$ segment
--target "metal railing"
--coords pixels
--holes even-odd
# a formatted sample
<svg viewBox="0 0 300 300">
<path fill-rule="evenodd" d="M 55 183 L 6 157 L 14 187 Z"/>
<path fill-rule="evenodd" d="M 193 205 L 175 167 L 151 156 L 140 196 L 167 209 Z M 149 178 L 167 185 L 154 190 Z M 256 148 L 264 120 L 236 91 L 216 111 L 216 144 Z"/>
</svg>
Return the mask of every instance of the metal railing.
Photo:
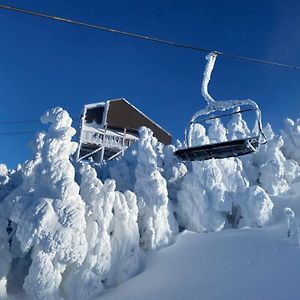
<svg viewBox="0 0 300 300">
<path fill-rule="evenodd" d="M 79 160 L 85 159 L 89 157 L 97 152 L 102 151 L 102 153 L 100 161 L 102 161 L 104 156 L 105 149 L 115 149 L 119 150 L 118 152 L 108 159 L 111 159 L 121 154 L 123 154 L 126 149 L 139 139 L 138 137 L 134 138 L 133 136 L 128 136 L 125 127 L 122 133 L 114 130 L 107 131 L 107 127 L 101 129 L 97 132 L 87 129 L 83 129 L 81 133 L 81 138 L 80 145 L 85 144 L 90 144 L 99 146 L 100 147 L 91 152 L 79 158 Z"/>
</svg>

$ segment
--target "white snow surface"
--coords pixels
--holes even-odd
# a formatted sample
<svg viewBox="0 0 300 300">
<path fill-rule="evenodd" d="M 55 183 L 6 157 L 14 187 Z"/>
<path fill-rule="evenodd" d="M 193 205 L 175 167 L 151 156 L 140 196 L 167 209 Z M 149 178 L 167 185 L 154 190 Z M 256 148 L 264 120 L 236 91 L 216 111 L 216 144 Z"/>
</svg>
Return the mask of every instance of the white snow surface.
<svg viewBox="0 0 300 300">
<path fill-rule="evenodd" d="M 300 228 L 298 218 L 300 214 L 300 172 L 298 152 L 300 138 L 299 121 L 287 120 L 280 135 L 275 134 L 269 124 L 263 129 L 269 141 L 253 154 L 242 157 L 191 163 L 180 161 L 174 156 L 175 147 L 160 144 L 149 129 L 142 127 L 139 132 L 140 139 L 128 149 L 123 157 L 98 165 L 91 162 L 76 163 L 72 156 L 78 145 L 71 140 L 76 131 L 71 126 L 72 121 L 67 112 L 58 107 L 45 113 L 40 120 L 50 124 L 48 131 L 37 134 L 33 149 L 34 157 L 12 171 L 0 163 L 0 299 L 200 299 L 227 299 L 232 296 L 247 299 L 297 299 L 300 255 Z M 241 114 L 235 114 L 227 126 L 214 119 L 206 132 L 204 127 L 194 124 L 192 128 L 192 144 L 196 145 L 242 137 L 250 132 Z"/>
</svg>

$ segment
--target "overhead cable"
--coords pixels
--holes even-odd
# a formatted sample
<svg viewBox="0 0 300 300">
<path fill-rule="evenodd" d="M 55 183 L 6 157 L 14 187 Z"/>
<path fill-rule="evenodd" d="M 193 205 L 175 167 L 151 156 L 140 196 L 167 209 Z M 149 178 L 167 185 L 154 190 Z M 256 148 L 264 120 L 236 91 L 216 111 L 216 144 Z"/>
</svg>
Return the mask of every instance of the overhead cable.
<svg viewBox="0 0 300 300">
<path fill-rule="evenodd" d="M 0 125 L 9 125 L 18 124 L 35 123 L 40 123 L 42 122 L 38 119 L 33 119 L 29 120 L 12 120 L 0 121 Z M 72 119 L 73 120 L 79 120 L 79 118 L 74 118 L 70 116 Z"/>
<path fill-rule="evenodd" d="M 31 134 L 35 134 L 37 132 L 35 131 L 13 131 L 11 132 L 0 132 L 0 136 L 4 136 L 17 135 Z"/>
<path fill-rule="evenodd" d="M 0 125 L 18 124 L 34 123 L 40 123 L 40 120 L 9 120 L 7 121 L 0 121 Z"/>
<path fill-rule="evenodd" d="M 281 67 L 295 69 L 300 69 L 300 66 L 291 65 L 267 60 L 244 56 L 242 55 L 225 52 L 212 50 L 213 49 L 204 48 L 179 42 L 162 39 L 150 36 L 147 36 L 125 31 L 102 26 L 88 23 L 80 21 L 52 15 L 44 13 L 32 11 L 33 10 L 24 9 L 6 5 L 0 3 L 0 9 L 4 9 L 7 10 L 21 13 L 44 18 L 75 25 L 104 31 L 108 32 L 145 40 L 153 42 L 181 48 L 183 48 L 195 51 L 208 53 L 212 52 L 216 52 L 220 55 L 230 58 L 236 59 L 258 63 L 271 65 Z"/>
</svg>

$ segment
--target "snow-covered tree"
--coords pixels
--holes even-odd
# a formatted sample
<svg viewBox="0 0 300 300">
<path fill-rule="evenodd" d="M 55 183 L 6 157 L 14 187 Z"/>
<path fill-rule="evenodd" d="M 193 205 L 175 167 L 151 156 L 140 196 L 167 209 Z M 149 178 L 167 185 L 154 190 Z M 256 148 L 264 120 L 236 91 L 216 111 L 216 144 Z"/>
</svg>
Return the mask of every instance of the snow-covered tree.
<svg viewBox="0 0 300 300">
<path fill-rule="evenodd" d="M 0 299 L 6 299 L 7 295 L 6 290 L 7 275 L 10 269 L 10 265 L 12 260 L 11 254 L 9 250 L 9 236 L 7 231 L 8 227 L 8 219 L 1 209 L 0 211 Z M 9 173 L 7 168 L 5 164 L 0 164 L 0 204 L 10 191 L 12 189 L 9 185 L 10 180 Z"/>
<path fill-rule="evenodd" d="M 32 261 L 24 283 L 24 289 L 31 299 L 61 299 L 60 285 L 62 281 L 62 274 L 72 266 L 81 264 L 85 258 L 87 247 L 85 235 L 84 203 L 79 194 L 79 187 L 74 180 L 75 174 L 74 168 L 69 160 L 69 156 L 75 152 L 77 144 L 70 141 L 75 132 L 71 125 L 72 121 L 67 112 L 60 108 L 54 108 L 43 115 L 41 119 L 43 123 L 51 123 L 48 132 L 39 134 L 36 141 L 35 158 L 24 165 L 22 169 L 23 175 L 23 182 L 6 199 L 6 209 L 9 213 L 10 220 L 16 224 L 15 236 L 20 243 L 23 254 L 30 253 Z"/>
<path fill-rule="evenodd" d="M 134 187 L 134 191 L 138 198 L 139 210 L 139 216 L 138 220 L 141 239 L 140 242 L 143 248 L 146 250 L 159 248 L 170 243 L 173 233 L 177 231 L 177 228 L 171 228 L 171 226 L 176 224 L 175 220 L 169 220 L 174 218 L 168 209 L 168 194 L 166 181 L 161 174 L 157 164 L 157 156 L 154 149 L 153 134 L 151 130 L 143 126 L 139 131 L 140 138 L 138 144 L 137 167 L 136 165 L 135 173 L 136 181 Z"/>
<path fill-rule="evenodd" d="M 135 275 L 140 267 L 139 254 L 139 244 L 140 240 L 138 224 L 138 209 L 136 196 L 133 192 L 125 191 L 125 193 L 115 192 L 115 199 L 113 208 L 114 214 L 111 237 L 112 259 L 112 264 L 107 283 L 108 286 L 113 286 Z"/>
<path fill-rule="evenodd" d="M 225 209 L 224 202 L 225 204 L 224 192 L 227 190 L 222 181 L 222 174 L 214 159 L 209 161 L 197 162 L 192 162 L 193 170 L 184 176 L 177 194 L 176 214 L 180 225 L 185 228 L 197 232 L 221 230 L 224 226 L 226 221 L 225 216 L 220 213 Z"/>
<path fill-rule="evenodd" d="M 206 134 L 206 130 L 204 126 L 200 124 L 196 123 L 191 125 L 191 144 L 194 146 L 209 144 L 209 139 L 207 135 Z"/>
<path fill-rule="evenodd" d="M 176 196 L 177 198 L 177 192 L 178 190 L 183 177 L 188 171 L 186 165 L 182 162 L 174 155 L 175 149 L 176 148 L 172 145 L 168 145 L 163 148 L 163 153 L 164 157 L 163 164 L 163 170 L 162 174 L 165 179 L 167 183 L 168 196 L 171 201 L 174 205 L 177 201 Z"/>
<path fill-rule="evenodd" d="M 251 186 L 241 192 L 236 192 L 235 198 L 233 202 L 233 206 L 236 210 L 235 211 L 235 225 L 239 227 L 249 226 L 251 227 L 262 226 L 269 222 L 272 216 L 273 203 L 268 195 L 261 187 L 257 186 Z"/>
<path fill-rule="evenodd" d="M 284 128 L 281 132 L 284 142 L 284 144 L 282 150 L 287 159 L 291 159 L 297 161 L 299 165 L 300 163 L 300 153 L 299 149 L 300 145 L 300 118 L 295 121 L 287 117 L 284 121 Z"/>
<path fill-rule="evenodd" d="M 259 170 L 259 182 L 262 188 L 270 195 L 277 195 L 282 193 L 288 190 L 289 186 L 287 181 L 285 177 L 285 163 L 286 159 L 281 151 L 284 142 L 281 136 L 276 136 L 272 130 L 271 125 L 267 123 L 267 126 L 263 129 L 268 139 L 267 144 L 261 146 L 258 152 L 254 157 L 254 164 L 258 166 Z"/>
<path fill-rule="evenodd" d="M 241 139 L 249 136 L 250 135 L 250 131 L 247 124 L 245 120 L 243 120 L 242 115 L 241 113 L 237 113 L 238 112 L 240 111 L 240 107 L 236 107 L 233 111 L 236 114 L 233 114 L 231 119 L 227 125 L 228 136 L 228 140 Z"/>
<path fill-rule="evenodd" d="M 217 119 L 212 119 L 206 122 L 210 125 L 208 129 L 208 136 L 210 143 L 217 143 L 227 141 L 227 131 L 220 119 L 221 118 L 215 118 Z"/>
<path fill-rule="evenodd" d="M 10 269 L 12 258 L 11 254 L 9 250 L 10 245 L 9 245 L 7 229 L 8 225 L 8 221 L 3 218 L 0 218 L 0 299 L 6 299 L 7 297 L 6 286 L 7 280 L 7 276 Z"/>
<path fill-rule="evenodd" d="M 104 290 L 104 283 L 107 279 L 111 266 L 111 244 L 110 240 L 111 224 L 113 216 L 112 210 L 114 202 L 114 192 L 115 186 L 114 181 L 110 180 L 106 181 L 104 185 L 97 177 L 96 171 L 90 165 L 86 164 L 81 167 L 80 171 L 81 175 L 80 194 L 86 205 L 86 226 L 85 233 L 88 244 L 87 254 L 82 264 L 74 268 L 68 275 L 64 284 L 65 289 L 69 299 L 92 299 L 101 294 Z"/>
<path fill-rule="evenodd" d="M 97 178 L 97 173 L 89 164 L 85 164 L 80 167 L 81 178 L 80 189 L 80 194 L 86 205 L 86 228 L 85 232 L 88 243 L 88 248 L 86 257 L 81 266 L 75 268 L 69 273 L 64 285 L 67 294 L 70 299 L 93 299 L 102 294 L 107 287 L 113 286 L 128 278 L 132 277 L 137 271 L 139 266 L 139 234 L 137 222 L 138 209 L 135 195 L 131 192 L 127 191 L 123 194 L 115 191 L 116 186 L 114 180 L 107 179 L 102 185 L 101 180 Z"/>
</svg>

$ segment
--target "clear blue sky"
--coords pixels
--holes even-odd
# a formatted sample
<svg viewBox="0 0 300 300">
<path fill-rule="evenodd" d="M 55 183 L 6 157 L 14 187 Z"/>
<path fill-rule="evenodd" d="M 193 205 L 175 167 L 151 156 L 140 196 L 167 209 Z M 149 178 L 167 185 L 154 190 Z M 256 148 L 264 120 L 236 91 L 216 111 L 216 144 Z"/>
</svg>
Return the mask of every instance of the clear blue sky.
<svg viewBox="0 0 300 300">
<path fill-rule="evenodd" d="M 68 110 L 72 116 L 78 117 L 83 104 L 123 96 L 147 114 L 177 138 L 182 138 L 183 130 L 192 114 L 205 105 L 200 93 L 200 85 L 205 62 L 205 54 L 165 46 L 99 31 L 92 30 L 11 12 L 0 10 L 0 121 L 13 120 L 38 119 L 44 111 L 58 105 Z M 217 1 L 146 1 L 52 0 L 36 1 L 30 0 L 14 1 L 2 0 L 2 4 L 7 4 L 143 34 L 179 41 L 203 47 L 291 64 L 300 65 L 300 1 L 282 1 Z M 263 113 L 263 123 L 269 122 L 278 130 L 282 125 L 282 119 L 288 116 L 295 118 L 300 117 L 300 71 L 251 63 L 220 57 L 217 61 L 210 87 L 211 94 L 217 99 L 252 98 L 260 105 Z M 11 167 L 33 156 L 27 144 L 35 135 L 1 136 L 0 161 Z M 0 132 L 27 130 L 37 130 L 43 127 L 38 124 L 0 125 Z"/>
</svg>

